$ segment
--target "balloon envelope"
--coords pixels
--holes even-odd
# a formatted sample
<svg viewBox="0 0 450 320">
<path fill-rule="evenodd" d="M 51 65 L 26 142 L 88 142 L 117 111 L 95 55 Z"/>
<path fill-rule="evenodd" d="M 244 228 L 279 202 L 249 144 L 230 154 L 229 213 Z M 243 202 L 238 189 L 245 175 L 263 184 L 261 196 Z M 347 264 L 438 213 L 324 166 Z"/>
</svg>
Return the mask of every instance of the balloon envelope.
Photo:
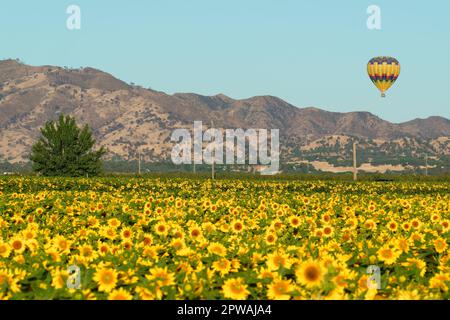
<svg viewBox="0 0 450 320">
<path fill-rule="evenodd" d="M 381 96 L 384 97 L 387 90 L 392 86 L 399 76 L 400 72 L 400 63 L 395 58 L 389 57 L 382 57 L 376 57 L 372 59 L 368 62 L 367 68 L 368 74 L 371 80 L 374 84 L 381 92 Z"/>
</svg>

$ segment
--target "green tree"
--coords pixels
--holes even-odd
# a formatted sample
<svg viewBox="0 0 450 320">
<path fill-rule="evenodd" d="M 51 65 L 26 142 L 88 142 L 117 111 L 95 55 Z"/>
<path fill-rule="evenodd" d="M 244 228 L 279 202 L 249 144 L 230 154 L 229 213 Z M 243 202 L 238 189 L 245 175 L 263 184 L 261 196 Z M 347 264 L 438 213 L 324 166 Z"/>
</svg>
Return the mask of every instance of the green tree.
<svg viewBox="0 0 450 320">
<path fill-rule="evenodd" d="M 78 127 L 74 118 L 69 116 L 65 116 L 61 114 L 57 121 L 48 121 L 41 130 L 42 137 L 33 145 L 30 158 L 33 170 L 45 176 L 84 176 L 88 175 L 92 176 L 97 175 L 102 172 L 102 166 L 101 157 L 106 153 L 106 149 L 102 147 L 98 150 L 92 150 L 95 143 L 90 127 L 86 125 L 82 128 Z"/>
</svg>

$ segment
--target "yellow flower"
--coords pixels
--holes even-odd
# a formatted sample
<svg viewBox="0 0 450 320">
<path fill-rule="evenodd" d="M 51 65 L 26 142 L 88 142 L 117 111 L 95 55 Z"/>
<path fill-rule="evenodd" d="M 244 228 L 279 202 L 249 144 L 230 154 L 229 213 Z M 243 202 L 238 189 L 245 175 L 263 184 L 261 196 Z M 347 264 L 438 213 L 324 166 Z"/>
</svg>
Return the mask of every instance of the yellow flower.
<svg viewBox="0 0 450 320">
<path fill-rule="evenodd" d="M 323 235 L 328 238 L 332 237 L 334 231 L 333 227 L 327 225 L 322 228 Z"/>
<path fill-rule="evenodd" d="M 130 240 L 126 239 L 122 241 L 122 246 L 124 249 L 129 250 L 133 248 L 133 242 Z"/>
<path fill-rule="evenodd" d="M 66 288 L 67 284 L 68 273 L 66 271 L 56 270 L 52 272 L 52 281 L 51 285 L 56 289 L 59 289 Z"/>
<path fill-rule="evenodd" d="M 30 240 L 35 239 L 37 234 L 36 235 L 36 231 L 32 229 L 25 229 L 22 233 L 23 237 L 26 241 Z"/>
<path fill-rule="evenodd" d="M 99 220 L 94 216 L 91 216 L 87 218 L 87 223 L 90 228 L 97 228 L 100 224 Z"/>
<path fill-rule="evenodd" d="M 291 291 L 292 293 L 294 287 L 291 282 L 291 280 L 274 279 L 272 283 L 268 285 L 267 290 L 267 296 L 269 299 L 276 300 L 289 300 L 291 297 Z"/>
<path fill-rule="evenodd" d="M 236 233 L 240 233 L 243 232 L 244 228 L 244 225 L 242 221 L 240 220 L 235 220 L 231 222 L 231 230 Z"/>
<path fill-rule="evenodd" d="M 408 253 L 409 251 L 409 241 L 407 239 L 403 238 L 397 238 L 395 242 L 395 247 L 400 251 L 404 253 Z"/>
<path fill-rule="evenodd" d="M 392 249 L 387 245 L 385 245 L 379 249 L 377 253 L 378 255 L 379 260 L 383 261 L 386 265 L 390 265 L 394 263 L 400 255 L 400 252 L 396 250 Z"/>
<path fill-rule="evenodd" d="M 450 229 L 450 221 L 448 220 L 442 220 L 444 221 L 440 221 L 442 222 L 440 223 L 442 227 L 444 233 L 449 231 Z"/>
<path fill-rule="evenodd" d="M 213 270 L 220 273 L 223 276 L 229 273 L 231 270 L 232 265 L 230 261 L 225 258 L 220 259 L 220 260 L 213 262 L 212 267 Z"/>
<path fill-rule="evenodd" d="M 208 247 L 208 251 L 213 254 L 223 257 L 227 254 L 227 249 L 222 244 L 215 242 L 213 243 L 211 243 Z"/>
<path fill-rule="evenodd" d="M 99 240 L 97 243 L 97 251 L 100 255 L 104 255 L 110 252 L 110 248 L 108 244 Z"/>
<path fill-rule="evenodd" d="M 53 246 L 62 254 L 66 254 L 70 252 L 71 241 L 68 241 L 64 236 L 58 235 L 53 239 Z"/>
<path fill-rule="evenodd" d="M 424 237 L 423 236 L 421 233 L 417 232 L 414 232 L 410 235 L 410 239 L 414 242 L 422 242 Z"/>
<path fill-rule="evenodd" d="M 271 232 L 268 232 L 265 236 L 265 243 L 268 245 L 272 245 L 276 242 L 278 237 L 277 237 L 275 233 Z"/>
<path fill-rule="evenodd" d="M 114 290 L 108 294 L 108 300 L 132 300 L 132 296 L 129 292 L 122 288 L 120 288 L 118 289 Z"/>
<path fill-rule="evenodd" d="M 135 290 L 139 295 L 139 297 L 143 300 L 153 300 L 155 299 L 155 295 L 148 289 L 143 287 L 138 286 Z"/>
<path fill-rule="evenodd" d="M 450 282 L 450 277 L 447 275 L 441 272 L 442 273 L 437 274 L 430 279 L 429 284 L 430 288 L 436 288 L 440 289 L 445 292 L 449 291 L 448 290 L 447 282 Z"/>
<path fill-rule="evenodd" d="M 100 234 L 110 240 L 114 240 L 117 236 L 117 234 L 114 227 L 106 227 L 101 229 Z"/>
<path fill-rule="evenodd" d="M 9 271 L 0 269 L 0 288 L 4 287 L 8 288 L 14 293 L 21 291 L 17 283 L 20 279 L 16 277 L 10 272 Z"/>
<path fill-rule="evenodd" d="M 420 220 L 416 218 L 412 220 L 411 221 L 411 226 L 415 228 L 415 229 L 419 229 L 420 228 L 422 224 Z"/>
<path fill-rule="evenodd" d="M 133 230 L 132 232 L 131 228 L 126 227 L 121 230 L 120 235 L 123 240 L 129 240 L 133 238 Z"/>
<path fill-rule="evenodd" d="M 414 267 L 420 270 L 420 275 L 422 278 L 425 274 L 426 270 L 426 263 L 422 260 L 415 258 L 407 258 L 406 262 L 404 262 L 403 261 L 402 266 L 409 267 Z"/>
<path fill-rule="evenodd" d="M 9 244 L 4 242 L 1 242 L 0 240 L 0 257 L 7 258 L 9 256 L 11 252 L 11 248 Z"/>
<path fill-rule="evenodd" d="M 189 228 L 189 235 L 191 239 L 197 240 L 201 238 L 202 238 L 202 233 L 201 228 L 196 225 L 194 225 Z"/>
<path fill-rule="evenodd" d="M 439 238 L 435 240 L 434 239 L 433 243 L 435 250 L 439 253 L 443 253 L 447 248 L 447 244 L 445 240 L 441 238 Z"/>
<path fill-rule="evenodd" d="M 341 272 L 341 273 L 335 276 L 332 280 L 332 281 L 338 289 L 344 289 L 348 287 L 348 280 L 349 282 L 348 276 L 348 272 Z"/>
<path fill-rule="evenodd" d="M 110 292 L 116 287 L 117 283 L 117 277 L 118 275 L 116 271 L 112 269 L 103 268 L 98 270 L 97 270 L 93 278 L 97 283 L 99 287 L 99 291 Z"/>
<path fill-rule="evenodd" d="M 116 218 L 112 218 L 108 220 L 108 225 L 113 228 L 118 228 L 121 224 L 120 220 L 119 220 Z"/>
<path fill-rule="evenodd" d="M 372 182 L 357 184 L 322 181 L 297 181 L 293 179 L 221 179 L 214 181 L 176 177 L 136 179 L 131 177 L 77 179 L 36 177 L 6 177 L 0 181 L 0 299 L 39 298 L 38 290 L 51 297 L 67 297 L 75 299 L 204 299 L 218 294 L 222 298 L 261 299 L 447 299 L 450 280 L 449 224 L 450 196 L 447 182 L 401 182 L 389 185 Z M 69 265 L 82 265 L 81 278 L 84 287 L 79 291 L 67 287 Z M 366 272 L 367 265 L 383 265 L 383 290 L 375 290 L 367 280 L 376 279 Z M 35 279 L 33 270 L 44 270 L 44 278 Z"/>
<path fill-rule="evenodd" d="M 271 271 L 277 270 L 281 268 L 289 269 L 290 268 L 292 264 L 292 260 L 289 256 L 289 255 L 281 251 L 277 252 L 274 252 L 270 254 L 267 255 L 267 258 L 266 263 L 268 267 Z"/>
<path fill-rule="evenodd" d="M 411 228 L 411 224 L 408 222 L 404 222 L 402 225 L 402 229 L 405 231 L 409 231 Z"/>
<path fill-rule="evenodd" d="M 150 275 L 145 275 L 148 280 L 154 281 L 160 286 L 169 286 L 174 285 L 175 281 L 174 282 L 175 279 L 174 274 L 168 271 L 166 266 L 163 268 L 157 267 L 150 269 Z"/>
<path fill-rule="evenodd" d="M 420 292 L 416 289 L 407 289 L 403 290 L 399 290 L 397 293 L 397 295 L 396 299 L 401 300 L 421 300 L 419 293 Z"/>
<path fill-rule="evenodd" d="M 324 269 L 320 263 L 312 260 L 303 263 L 297 268 L 295 273 L 298 283 L 302 284 L 309 288 L 320 286 L 323 280 L 325 272 Z"/>
<path fill-rule="evenodd" d="M 97 298 L 93 292 L 92 293 L 90 289 L 85 289 L 87 290 L 82 290 L 82 293 L 85 299 L 88 300 L 97 300 Z"/>
<path fill-rule="evenodd" d="M 161 236 L 166 236 L 168 233 L 168 227 L 166 223 L 162 222 L 158 222 L 154 227 L 155 233 Z"/>
<path fill-rule="evenodd" d="M 237 300 L 243 300 L 247 299 L 247 298 L 250 293 L 247 289 L 247 286 L 242 278 L 232 278 L 234 279 L 229 279 L 225 281 L 223 286 L 222 287 L 223 296 L 230 299 Z"/>
<path fill-rule="evenodd" d="M 300 218 L 297 216 L 291 216 L 290 218 L 289 216 L 289 221 L 290 225 L 294 228 L 296 228 L 300 226 L 301 222 Z"/>
<path fill-rule="evenodd" d="M 78 247 L 79 252 L 82 259 L 89 262 L 96 258 L 97 255 L 92 246 L 88 244 L 86 244 Z"/>
<path fill-rule="evenodd" d="M 258 274 L 257 278 L 260 279 L 274 279 L 277 275 L 277 273 L 265 268 L 261 267 L 259 271 L 258 270 Z"/>
<path fill-rule="evenodd" d="M 24 239 L 20 237 L 16 236 L 10 240 L 10 245 L 14 252 L 18 254 L 19 254 L 23 253 L 26 248 Z"/>
<path fill-rule="evenodd" d="M 143 239 L 142 241 L 144 246 L 150 246 L 152 245 L 154 241 L 152 235 L 147 233 L 143 235 Z"/>
<path fill-rule="evenodd" d="M 376 223 L 373 219 L 367 219 L 364 223 L 364 227 L 369 230 L 373 230 L 372 231 L 376 229 L 377 224 Z"/>
<path fill-rule="evenodd" d="M 387 227 L 389 230 L 394 232 L 397 231 L 398 225 L 396 224 L 398 223 L 393 220 L 392 220 L 388 222 Z"/>
<path fill-rule="evenodd" d="M 184 249 L 186 245 L 184 241 L 180 239 L 173 239 L 170 244 L 172 248 L 173 247 L 176 250 L 180 250 Z"/>
</svg>

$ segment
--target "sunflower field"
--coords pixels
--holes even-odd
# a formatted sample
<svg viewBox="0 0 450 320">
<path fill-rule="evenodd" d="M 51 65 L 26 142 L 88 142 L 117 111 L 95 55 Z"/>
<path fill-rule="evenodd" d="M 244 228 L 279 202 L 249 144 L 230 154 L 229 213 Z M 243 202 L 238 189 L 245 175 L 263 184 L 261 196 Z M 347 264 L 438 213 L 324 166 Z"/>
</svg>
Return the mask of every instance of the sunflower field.
<svg viewBox="0 0 450 320">
<path fill-rule="evenodd" d="M 168 178 L 106 178 L 84 179 L 29 177 L 8 177 L 0 179 L 0 299 L 449 299 L 450 273 L 450 182 L 368 182 L 219 180 Z"/>
</svg>

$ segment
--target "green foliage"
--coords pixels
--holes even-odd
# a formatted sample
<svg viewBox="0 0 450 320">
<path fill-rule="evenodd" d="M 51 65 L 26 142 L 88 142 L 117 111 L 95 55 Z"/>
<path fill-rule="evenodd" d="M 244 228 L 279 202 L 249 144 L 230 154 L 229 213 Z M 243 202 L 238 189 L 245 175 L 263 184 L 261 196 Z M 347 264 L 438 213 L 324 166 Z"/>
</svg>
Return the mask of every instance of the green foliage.
<svg viewBox="0 0 450 320">
<path fill-rule="evenodd" d="M 33 170 L 45 176 L 70 176 L 74 177 L 87 175 L 92 176 L 100 174 L 102 170 L 101 158 L 106 152 L 103 146 L 97 151 L 92 150 L 95 143 L 90 129 L 87 124 L 82 129 L 78 127 L 73 117 L 61 115 L 57 121 L 48 121 L 41 130 L 42 137 L 38 141 L 32 148 L 32 152 L 30 158 Z"/>
</svg>

